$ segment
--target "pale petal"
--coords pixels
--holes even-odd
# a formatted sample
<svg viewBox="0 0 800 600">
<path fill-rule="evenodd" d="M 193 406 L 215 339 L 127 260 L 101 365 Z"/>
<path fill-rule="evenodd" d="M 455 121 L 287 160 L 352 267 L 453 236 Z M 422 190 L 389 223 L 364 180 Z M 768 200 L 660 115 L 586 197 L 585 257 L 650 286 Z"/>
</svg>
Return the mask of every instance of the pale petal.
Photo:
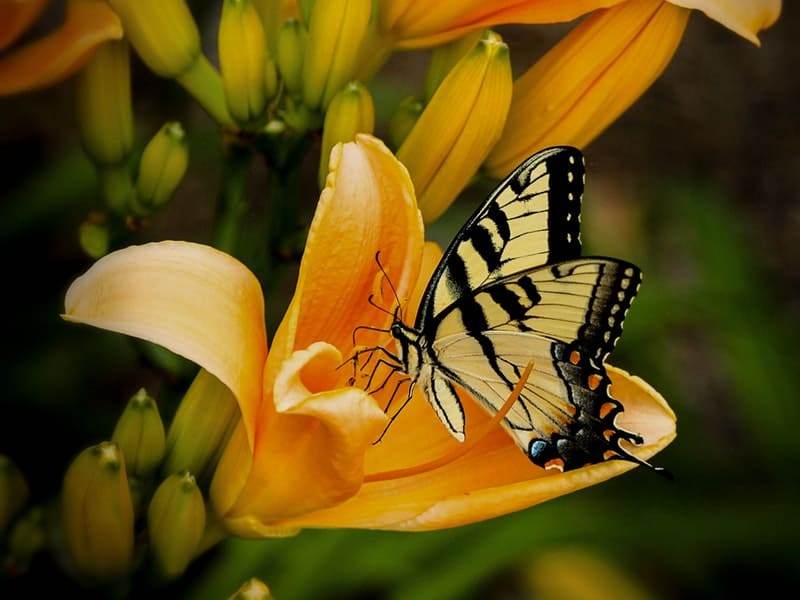
<svg viewBox="0 0 800 600">
<path fill-rule="evenodd" d="M 233 505 L 227 508 L 223 516 L 229 528 L 241 535 L 258 536 L 261 528 L 274 526 L 277 521 L 335 505 L 355 494 L 361 486 L 364 469 L 364 454 L 386 425 L 387 418 L 371 396 L 356 388 L 331 389 L 331 385 L 340 378 L 336 371 L 342 360 L 341 354 L 331 345 L 321 342 L 295 352 L 285 361 L 275 381 L 274 395 L 277 411 L 259 422 L 253 465 L 247 482 Z M 217 478 L 225 478 L 224 469 L 236 468 L 236 463 L 222 461 L 211 494 L 226 492 L 217 489 Z"/>
<path fill-rule="evenodd" d="M 760 46 L 756 33 L 773 25 L 780 15 L 782 4 L 781 0 L 668 0 L 673 4 L 683 7 L 702 11 L 710 18 L 715 20 L 739 35 Z"/>
<path fill-rule="evenodd" d="M 261 393 L 263 367 L 266 359 L 266 340 L 263 298 L 257 278 L 243 265 L 228 255 L 204 245 L 169 241 L 127 248 L 110 254 L 98 261 L 71 285 L 65 299 L 65 319 L 130 335 L 159 344 L 203 367 L 223 382 L 237 398 L 251 439 Z"/>
<path fill-rule="evenodd" d="M 313 527 L 357 527 L 405 530 L 428 530 L 467 524 L 520 510 L 541 502 L 599 483 L 633 468 L 634 464 L 624 461 L 612 461 L 563 473 L 548 471 L 538 468 L 529 461 L 504 432 L 498 429 L 487 436 L 459 460 L 430 471 L 406 477 L 365 483 L 357 495 L 336 507 L 282 522 L 286 526 Z M 625 405 L 625 413 L 617 420 L 620 426 L 636 431 L 644 437 L 645 444 L 632 450 L 635 455 L 646 460 L 669 444 L 675 436 L 675 416 L 661 396 L 640 379 L 613 367 L 608 367 L 613 383 L 612 393 Z M 397 436 L 404 446 L 427 444 L 426 436 L 434 431 L 416 421 L 415 425 L 424 431 L 416 438 L 408 439 L 408 430 Z M 477 410 L 468 409 L 468 422 L 476 420 Z M 375 477 L 369 471 L 367 477 Z"/>
<path fill-rule="evenodd" d="M 117 15 L 103 2 L 83 0 L 71 0 L 68 4 L 66 19 L 63 25 L 51 34 L 25 45 L 3 57 L 0 61 L 0 95 L 19 93 L 52 85 L 68 77 L 84 65 L 91 57 L 96 46 L 105 41 L 112 39 L 119 39 L 124 35 Z"/>
</svg>

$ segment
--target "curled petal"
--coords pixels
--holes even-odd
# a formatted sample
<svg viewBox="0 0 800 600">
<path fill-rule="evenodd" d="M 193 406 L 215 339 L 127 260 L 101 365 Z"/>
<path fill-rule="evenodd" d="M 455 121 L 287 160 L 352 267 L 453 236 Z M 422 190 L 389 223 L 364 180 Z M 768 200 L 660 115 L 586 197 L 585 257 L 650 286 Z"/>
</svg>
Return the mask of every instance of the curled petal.
<svg viewBox="0 0 800 600">
<path fill-rule="evenodd" d="M 368 135 L 358 135 L 355 142 L 335 146 L 331 153 L 329 174 L 310 228 L 294 298 L 275 337 L 268 369 L 279 366 L 280 361 L 295 349 L 305 347 L 318 340 L 329 342 L 347 356 L 351 350 L 354 329 L 360 325 L 386 326 L 389 316 L 369 305 L 369 298 L 381 281 L 380 264 L 400 298 L 405 298 L 416 280 L 423 243 L 422 222 L 414 200 L 414 190 L 406 169 L 379 140 Z M 390 311 L 394 300 L 388 287 L 382 285 L 387 296 L 374 299 Z M 371 339 L 368 332 L 356 342 L 367 345 Z"/>
<path fill-rule="evenodd" d="M 183 242 L 162 242 L 127 248 L 110 254 L 96 262 L 84 275 L 75 280 L 66 294 L 64 319 L 130 335 L 159 344 L 203 367 L 223 382 L 237 398 L 246 424 L 253 425 L 261 396 L 262 375 L 266 357 L 266 340 L 263 298 L 257 278 L 243 265 L 228 255 L 207 246 Z M 251 440 L 253 432 L 251 428 L 248 432 Z"/>
<path fill-rule="evenodd" d="M 501 178 L 534 152 L 548 146 L 563 144 L 584 147 L 598 135 L 632 104 L 664 70 L 672 57 L 685 30 L 689 11 L 660 0 L 632 0 L 588 17 L 514 83 L 511 105 L 503 134 L 486 161 L 485 168 L 492 177 Z"/>
<path fill-rule="evenodd" d="M 361 527 L 398 530 L 429 530 L 457 526 L 517 511 L 547 500 L 599 483 L 634 468 L 635 464 L 624 461 L 611 461 L 563 473 L 543 470 L 532 464 L 504 432 L 498 428 L 484 438 L 464 456 L 453 462 L 433 470 L 402 478 L 370 481 L 352 499 L 332 508 L 285 521 L 282 525 L 306 527 Z M 618 424 L 643 436 L 646 443 L 631 450 L 636 456 L 646 460 L 668 445 L 675 436 L 675 416 L 662 397 L 642 380 L 613 367 L 606 366 L 613 382 L 612 392 L 625 406 L 625 411 L 618 419 Z M 378 461 L 370 460 L 366 478 L 375 479 L 375 469 L 397 469 L 396 458 L 388 465 L 390 454 L 404 454 L 409 447 L 418 454 L 404 457 L 412 464 L 427 460 L 436 452 L 448 451 L 435 427 L 442 428 L 435 418 L 419 420 L 420 411 L 414 413 L 402 432 L 398 431 L 407 415 L 401 414 L 382 442 L 369 453 L 383 452 L 387 460 Z M 468 425 L 477 426 L 488 419 L 481 409 L 466 403 Z M 418 405 L 421 400 L 415 397 L 407 409 L 422 410 Z M 434 446 L 435 452 L 421 449 Z M 379 448 L 391 444 L 391 449 Z"/>
<path fill-rule="evenodd" d="M 777 0 L 669 0 L 673 4 L 683 7 L 702 11 L 710 18 L 720 23 L 734 32 L 755 44 L 760 45 L 757 35 L 758 32 L 771 26 L 780 16 L 782 1 Z"/>
<path fill-rule="evenodd" d="M 387 417 L 368 394 L 356 388 L 330 389 L 339 377 L 336 371 L 342 360 L 340 352 L 329 344 L 318 342 L 303 350 L 295 351 L 284 363 L 274 383 L 275 411 L 268 419 L 260 419 L 253 462 L 248 480 L 235 502 L 223 515 L 228 526 L 242 536 L 263 536 L 277 521 L 335 505 L 356 493 L 361 486 L 364 469 L 364 454 L 385 426 Z M 221 469 L 237 466 L 222 462 L 215 479 L 227 477 Z"/>
<path fill-rule="evenodd" d="M 48 35 L 14 51 L 0 60 L 0 95 L 24 92 L 52 85 L 68 77 L 83 66 L 91 57 L 96 46 L 107 40 L 119 39 L 124 35 L 117 15 L 103 2 L 83 0 L 71 0 L 68 4 L 65 22 L 60 28 Z"/>
<path fill-rule="evenodd" d="M 469 0 L 461 2 L 440 2 L 434 3 L 417 0 L 381 0 L 380 5 L 381 28 L 397 39 L 401 47 L 410 48 L 433 46 L 455 39 L 471 31 L 503 24 L 539 24 L 569 21 L 594 10 L 617 4 L 623 0 L 540 0 L 536 1 L 502 0 Z"/>
</svg>

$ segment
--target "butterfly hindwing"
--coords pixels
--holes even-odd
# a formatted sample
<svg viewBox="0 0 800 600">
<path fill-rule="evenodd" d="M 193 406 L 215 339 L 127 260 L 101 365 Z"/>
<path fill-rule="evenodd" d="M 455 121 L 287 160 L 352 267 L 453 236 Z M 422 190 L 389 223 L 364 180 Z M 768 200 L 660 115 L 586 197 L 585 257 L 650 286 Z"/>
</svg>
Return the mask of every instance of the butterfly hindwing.
<svg viewBox="0 0 800 600">
<path fill-rule="evenodd" d="M 434 273 L 418 310 L 416 328 L 425 331 L 427 320 L 472 290 L 508 275 L 541 265 L 579 257 L 581 252 L 580 235 L 580 206 L 584 185 L 584 168 L 582 155 L 576 148 L 556 147 L 538 153 L 521 164 L 504 180 L 471 217 L 451 243 Z"/>
</svg>

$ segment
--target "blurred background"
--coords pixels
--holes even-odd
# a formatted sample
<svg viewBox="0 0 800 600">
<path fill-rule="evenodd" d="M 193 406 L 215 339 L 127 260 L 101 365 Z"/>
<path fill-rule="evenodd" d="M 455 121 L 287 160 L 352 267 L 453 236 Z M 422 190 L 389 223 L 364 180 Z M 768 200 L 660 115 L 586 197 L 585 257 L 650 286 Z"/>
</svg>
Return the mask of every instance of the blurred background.
<svg viewBox="0 0 800 600">
<path fill-rule="evenodd" d="M 267 583 L 280 600 L 304 598 L 455 599 L 663 599 L 744 597 L 749 589 L 799 589 L 800 581 L 798 502 L 800 498 L 800 394 L 798 390 L 800 322 L 800 82 L 799 7 L 786 1 L 779 22 L 760 34 L 760 49 L 695 12 L 678 52 L 664 74 L 642 98 L 588 148 L 583 237 L 587 253 L 621 257 L 642 267 L 645 279 L 611 362 L 644 378 L 664 395 L 678 416 L 678 438 L 653 461 L 675 473 L 671 482 L 640 469 L 600 485 L 500 519 L 451 530 L 413 534 L 358 531 L 304 531 L 294 538 L 260 541 L 228 540 L 207 553 L 175 584 L 146 591 L 153 597 L 225 598 L 254 575 Z M 169 377 L 147 357 L 150 350 L 122 336 L 67 324 L 59 318 L 67 285 L 91 264 L 77 243 L 77 227 L 97 201 L 93 168 L 81 151 L 72 114 L 70 82 L 42 92 L 0 100 L 0 254 L 5 275 L 3 342 L 0 346 L 0 452 L 12 457 L 29 479 L 32 503 L 56 496 L 67 464 L 80 449 L 107 438 L 128 398 L 143 385 L 156 397 L 166 422 L 195 371 L 182 363 Z M 171 238 L 208 242 L 219 173 L 219 143 L 212 123 L 177 86 L 159 80 L 134 61 L 135 112 L 141 144 L 167 119 L 179 117 L 190 135 L 190 169 L 173 202 L 129 242 Z M 428 62 L 425 51 L 396 55 L 371 87 L 383 128 L 391 108 L 421 85 Z M 520 73 L 569 29 L 557 27 L 498 27 L 510 47 L 515 71 Z M 0 578 L 0 589 L 29 593 L 80 590 L 43 554 L 35 556 L 25 578 Z M 445 244 L 495 182 L 478 180 L 428 233 Z M 217 9 L 209 3 L 192 3 L 195 14 L 214 21 Z M 307 195 L 309 215 L 316 197 L 312 174 Z M 273 327 L 281 315 L 278 307 L 267 315 Z M 308 172 L 315 173 L 317 157 L 311 153 Z M 291 291 L 292 272 L 283 283 Z"/>
</svg>

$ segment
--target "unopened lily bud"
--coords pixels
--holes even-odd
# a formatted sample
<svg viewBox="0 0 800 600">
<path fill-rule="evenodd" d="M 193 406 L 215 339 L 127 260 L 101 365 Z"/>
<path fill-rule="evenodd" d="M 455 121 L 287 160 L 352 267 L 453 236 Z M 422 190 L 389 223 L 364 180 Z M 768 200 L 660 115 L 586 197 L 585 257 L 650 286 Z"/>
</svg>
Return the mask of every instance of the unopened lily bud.
<svg viewBox="0 0 800 600">
<path fill-rule="evenodd" d="M 363 133 L 372 134 L 375 126 L 375 113 L 372 98 L 366 87 L 359 82 L 350 82 L 334 96 L 326 112 L 324 120 L 319 171 L 319 186 L 323 189 L 327 175 L 330 151 L 336 144 L 354 140 L 357 133 Z"/>
<path fill-rule="evenodd" d="M 238 591 L 231 596 L 230 595 L 229 600 L 272 600 L 273 597 L 268 587 L 260 580 L 256 578 L 252 578 L 241 586 Z"/>
<path fill-rule="evenodd" d="M 332 98 L 346 82 L 352 79 L 358 66 L 357 61 L 359 50 L 368 30 L 373 0 L 315 0 L 309 24 L 308 40 L 303 66 L 303 102 L 311 109 L 326 109 Z"/>
<path fill-rule="evenodd" d="M 397 152 L 397 157 L 407 168 L 414 184 L 420 209 L 426 222 L 431 222 L 441 215 L 472 178 L 501 134 L 511 100 L 512 78 L 508 49 L 498 35 L 489 32 L 460 60 L 440 85 L 419 119 Z"/>
<path fill-rule="evenodd" d="M 422 113 L 425 105 L 417 97 L 408 97 L 401 101 L 390 119 L 388 126 L 388 133 L 389 143 L 393 149 L 399 148 L 415 125 Z"/>
<path fill-rule="evenodd" d="M 298 7 L 299 13 L 303 23 L 308 24 L 310 21 L 312 13 L 316 0 L 297 0 Z"/>
<path fill-rule="evenodd" d="M 205 507 L 202 495 L 192 475 L 187 472 L 169 475 L 157 488 L 150 502 L 148 513 L 148 530 L 153 554 L 157 564 L 164 575 L 169 578 L 177 577 L 185 570 L 196 552 L 205 528 Z"/>
<path fill-rule="evenodd" d="M 117 165 L 128 162 L 133 144 L 133 118 L 131 97 L 129 47 L 125 40 L 106 42 L 98 46 L 92 59 L 79 73 L 76 80 L 76 107 L 79 130 L 84 149 L 94 163 L 101 165 Z"/>
<path fill-rule="evenodd" d="M 103 165 L 98 168 L 98 183 L 100 194 L 106 205 L 116 213 L 125 214 L 129 212 L 131 204 L 134 198 L 134 183 L 128 163 L 122 163 L 118 165 Z"/>
<path fill-rule="evenodd" d="M 179 122 L 173 121 L 165 124 L 147 144 L 142 154 L 136 184 L 136 211 L 143 215 L 149 214 L 155 209 L 163 205 L 170 199 L 180 183 L 188 166 L 188 147 L 184 130 Z"/>
<path fill-rule="evenodd" d="M 291 95 L 296 97 L 301 94 L 304 56 L 306 49 L 307 32 L 304 26 L 296 19 L 290 18 L 285 21 L 279 30 L 277 46 L 277 67 L 287 90 Z"/>
<path fill-rule="evenodd" d="M 199 31 L 185 0 L 107 0 L 121 20 L 126 36 L 147 66 L 158 75 L 169 78 L 176 77 L 188 69 L 194 63 L 201 51 Z"/>
<path fill-rule="evenodd" d="M 4 532 L 9 523 L 24 506 L 28 498 L 29 488 L 26 479 L 15 463 L 5 455 L 0 454 L 0 536 Z"/>
<path fill-rule="evenodd" d="M 103 221 L 90 217 L 79 226 L 78 234 L 80 246 L 89 257 L 97 259 L 105 255 L 108 251 L 110 244 L 110 232 L 107 224 Z"/>
<path fill-rule="evenodd" d="M 127 474 L 144 480 L 150 477 L 162 460 L 165 452 L 165 430 L 155 401 L 144 389 L 140 389 L 129 401 L 125 409 L 117 422 L 111 440 L 116 443 L 124 455 Z"/>
<path fill-rule="evenodd" d="M 195 474 L 199 481 L 205 482 L 209 481 L 227 441 L 238 422 L 240 414 L 237 402 L 230 390 L 215 377 L 206 371 L 201 369 L 181 402 L 168 430 L 167 437 L 167 451 L 161 472 L 167 475 L 187 470 Z"/>
<path fill-rule="evenodd" d="M 47 540 L 47 519 L 45 511 L 41 506 L 36 506 L 24 513 L 15 523 L 9 532 L 4 560 L 2 566 L 5 573 L 12 575 L 20 575 L 28 570 L 31 562 L 36 554 L 45 547 Z"/>
<path fill-rule="evenodd" d="M 62 491 L 62 516 L 65 545 L 73 566 L 78 574 L 97 580 L 109 580 L 124 575 L 131 567 L 134 545 L 134 517 L 123 455 L 117 445 L 111 442 L 103 442 L 80 453 L 69 466 L 65 475 Z"/>
<path fill-rule="evenodd" d="M 437 46 L 431 49 L 431 58 L 423 88 L 425 102 L 429 101 L 442 81 L 463 56 L 472 49 L 483 36 L 485 31 L 478 29 L 460 37 L 451 42 Z"/>
<path fill-rule="evenodd" d="M 251 0 L 223 0 L 222 14 L 218 32 L 218 47 L 220 66 L 228 108 L 233 119 L 241 126 L 255 125 L 263 118 L 268 99 L 265 77 L 266 73 L 265 66 L 267 59 L 266 37 L 257 11 Z"/>
</svg>

